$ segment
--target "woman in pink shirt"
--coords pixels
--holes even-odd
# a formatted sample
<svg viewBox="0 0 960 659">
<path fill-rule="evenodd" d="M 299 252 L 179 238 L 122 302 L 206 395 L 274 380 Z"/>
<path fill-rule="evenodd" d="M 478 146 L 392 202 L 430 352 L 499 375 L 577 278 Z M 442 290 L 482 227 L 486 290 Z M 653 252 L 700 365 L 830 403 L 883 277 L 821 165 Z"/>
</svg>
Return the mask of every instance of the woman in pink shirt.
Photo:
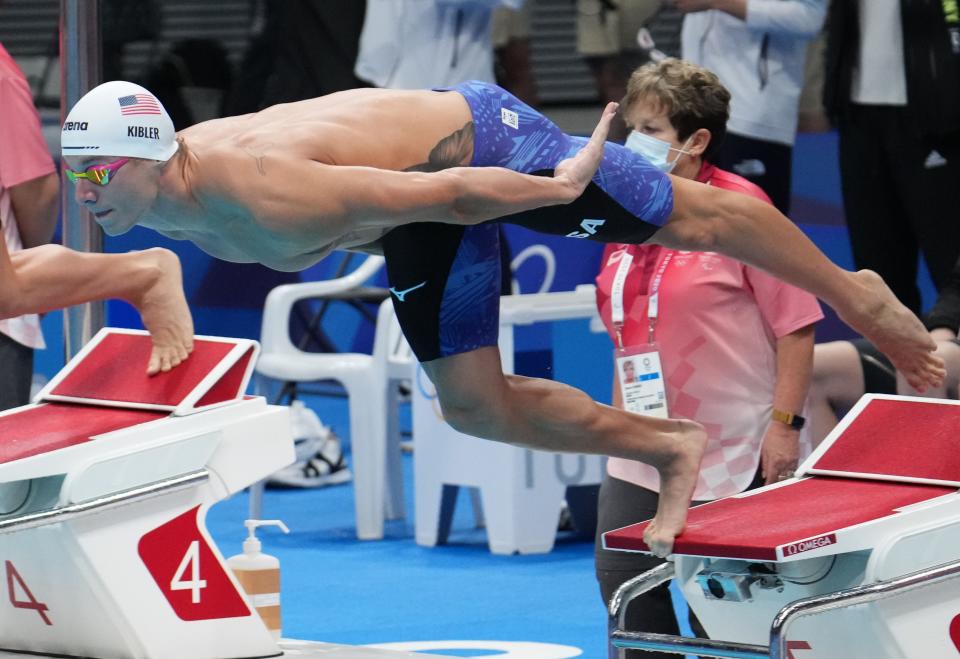
<svg viewBox="0 0 960 659">
<path fill-rule="evenodd" d="M 700 503 L 789 477 L 798 464 L 803 409 L 811 374 L 815 324 L 823 315 L 815 298 L 756 269 L 715 253 L 671 250 L 655 245 L 608 245 L 597 281 L 597 305 L 615 346 L 614 404 L 637 413 L 697 420 L 707 429 L 708 441 L 693 501 Z M 631 133 L 625 145 L 674 175 L 769 200 L 759 187 L 736 175 L 718 169 L 708 162 L 724 136 L 731 97 L 713 73 L 682 60 L 669 59 L 642 67 L 632 74 L 621 110 Z M 658 501 L 659 479 L 656 470 L 638 462 L 612 457 L 600 492 L 596 571 L 605 603 L 620 583 L 661 563 L 653 556 L 603 550 L 598 534 L 654 517 Z M 632 602 L 626 625 L 630 630 L 675 634 L 679 633 L 666 585 Z M 637 657 L 672 656 L 628 651 Z"/>
</svg>

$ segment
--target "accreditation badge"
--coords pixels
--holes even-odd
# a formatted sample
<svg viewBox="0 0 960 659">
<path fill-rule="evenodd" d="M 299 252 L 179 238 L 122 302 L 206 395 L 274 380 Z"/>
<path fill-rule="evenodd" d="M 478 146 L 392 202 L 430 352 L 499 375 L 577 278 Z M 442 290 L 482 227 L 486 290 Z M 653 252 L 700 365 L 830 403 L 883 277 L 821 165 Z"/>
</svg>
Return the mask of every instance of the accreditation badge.
<svg viewBox="0 0 960 659">
<path fill-rule="evenodd" d="M 630 412 L 664 419 L 668 418 L 665 382 L 659 350 L 655 344 L 615 350 L 616 377 L 619 384 L 623 408 Z"/>
</svg>

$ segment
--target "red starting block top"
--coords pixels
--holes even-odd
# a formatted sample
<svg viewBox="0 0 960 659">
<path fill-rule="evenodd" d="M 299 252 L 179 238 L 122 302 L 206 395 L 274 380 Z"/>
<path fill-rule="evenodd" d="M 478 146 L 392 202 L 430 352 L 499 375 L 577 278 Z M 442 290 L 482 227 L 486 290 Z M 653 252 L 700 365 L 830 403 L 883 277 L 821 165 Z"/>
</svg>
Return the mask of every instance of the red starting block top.
<svg viewBox="0 0 960 659">
<path fill-rule="evenodd" d="M 185 362 L 168 372 L 147 377 L 146 368 L 152 347 L 149 336 L 145 331 L 110 329 L 100 331 L 38 395 L 38 400 L 82 403 L 140 409 L 162 410 L 180 415 L 187 414 L 242 398 L 253 368 L 258 349 L 256 342 L 243 339 L 226 339 L 214 337 L 196 337 L 193 351 Z"/>
<path fill-rule="evenodd" d="M 168 416 L 165 412 L 57 403 L 21 408 L 14 412 L 0 415 L 0 464 L 9 462 L 87 442 L 97 435 L 144 423 Z"/>
<path fill-rule="evenodd" d="M 960 486 L 960 408 L 955 401 L 930 401 L 902 398 L 871 396 L 864 399 L 804 465 L 806 473 Z"/>
<path fill-rule="evenodd" d="M 676 539 L 674 553 L 702 556 L 776 561 L 779 549 L 784 551 L 799 542 L 822 539 L 825 535 L 896 515 L 898 509 L 955 492 L 960 485 L 960 406 L 958 402 L 877 395 L 865 395 L 798 470 L 798 476 L 817 475 L 756 492 L 723 499 L 691 509 L 686 530 Z M 604 534 L 604 545 L 611 549 L 650 551 L 641 538 L 648 521 Z"/>
<path fill-rule="evenodd" d="M 729 497 L 691 509 L 686 529 L 675 541 L 674 554 L 771 561 L 777 561 L 777 549 L 856 525 L 898 514 L 896 509 L 956 492 L 954 487 L 822 477 L 812 477 L 747 496 Z M 641 538 L 649 522 L 644 522 L 605 533 L 603 539 L 605 548 L 635 551 L 650 551 Z"/>
</svg>

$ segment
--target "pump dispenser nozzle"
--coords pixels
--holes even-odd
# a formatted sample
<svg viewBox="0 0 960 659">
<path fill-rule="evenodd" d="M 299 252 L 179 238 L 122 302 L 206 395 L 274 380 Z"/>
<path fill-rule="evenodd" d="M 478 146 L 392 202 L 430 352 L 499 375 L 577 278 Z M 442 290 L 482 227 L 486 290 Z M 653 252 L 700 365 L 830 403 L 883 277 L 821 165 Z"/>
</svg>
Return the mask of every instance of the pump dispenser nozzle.
<svg viewBox="0 0 960 659">
<path fill-rule="evenodd" d="M 246 554 L 255 554 L 261 551 L 262 545 L 256 534 L 256 528 L 263 526 L 277 526 L 285 533 L 289 533 L 288 527 L 280 520 L 269 520 L 247 519 L 244 523 L 248 531 L 248 536 L 243 543 L 243 552 Z"/>
</svg>

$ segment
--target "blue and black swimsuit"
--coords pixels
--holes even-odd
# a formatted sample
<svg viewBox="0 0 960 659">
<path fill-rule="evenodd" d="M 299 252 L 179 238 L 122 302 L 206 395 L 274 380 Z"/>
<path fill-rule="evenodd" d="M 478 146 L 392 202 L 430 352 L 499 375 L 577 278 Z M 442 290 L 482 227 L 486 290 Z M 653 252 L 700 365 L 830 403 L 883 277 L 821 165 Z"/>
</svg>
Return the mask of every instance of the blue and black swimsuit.
<svg viewBox="0 0 960 659">
<path fill-rule="evenodd" d="M 673 192 L 669 177 L 638 155 L 617 144 L 607 142 L 601 166 L 583 194 L 569 205 L 543 207 L 473 226 L 432 223 L 409 224 L 392 230 L 382 239 L 395 310 L 406 337 L 421 363 L 497 344 L 499 319 L 500 263 L 497 222 L 517 224 L 536 231 L 604 242 L 642 243 L 665 223 L 673 209 Z M 489 83 L 467 82 L 450 89 L 464 96 L 472 111 L 475 135 L 471 167 L 498 166 L 533 175 L 552 176 L 555 165 L 576 153 L 588 140 L 567 135 L 548 119 L 506 91 Z"/>
</svg>

